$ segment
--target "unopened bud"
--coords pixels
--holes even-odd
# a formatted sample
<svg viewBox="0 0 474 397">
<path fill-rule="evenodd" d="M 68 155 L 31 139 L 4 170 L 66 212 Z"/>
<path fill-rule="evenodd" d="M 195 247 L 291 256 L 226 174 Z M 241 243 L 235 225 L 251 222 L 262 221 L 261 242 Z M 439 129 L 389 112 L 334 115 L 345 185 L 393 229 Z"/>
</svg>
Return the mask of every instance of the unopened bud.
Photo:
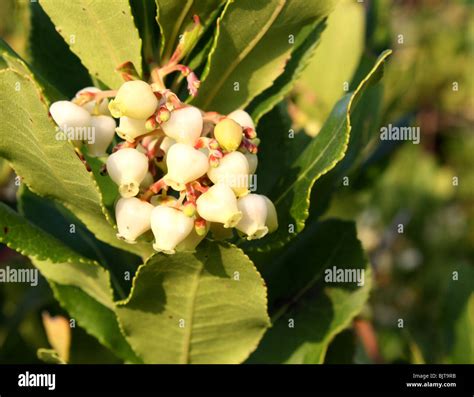
<svg viewBox="0 0 474 397">
<path fill-rule="evenodd" d="M 158 101 L 149 84 L 140 80 L 126 82 L 120 87 L 114 100 L 109 103 L 109 109 L 114 117 L 120 117 L 125 116 L 137 119 L 146 119 L 154 113 L 158 105 Z"/>
<path fill-rule="evenodd" d="M 238 123 L 233 120 L 229 118 L 225 118 L 217 123 L 214 130 L 214 136 L 220 145 L 223 149 L 229 152 L 235 151 L 240 145 L 242 141 L 242 127 Z"/>
<path fill-rule="evenodd" d="M 154 115 L 153 115 L 147 119 L 145 123 L 145 127 L 147 132 L 149 132 L 153 131 L 157 129 L 159 125 Z"/>
<path fill-rule="evenodd" d="M 208 224 L 205 220 L 201 218 L 202 219 L 197 219 L 194 224 L 195 230 L 198 236 L 203 236 L 207 233 L 208 229 Z"/>
<path fill-rule="evenodd" d="M 188 201 L 183 204 L 183 209 L 182 209 L 184 214 L 189 217 L 193 217 L 195 215 L 196 211 L 196 205 L 192 202 Z"/>
<path fill-rule="evenodd" d="M 165 106 L 161 106 L 157 113 L 156 117 L 156 121 L 161 124 L 161 123 L 166 122 L 170 119 L 171 115 L 171 113 L 169 109 Z"/>
</svg>

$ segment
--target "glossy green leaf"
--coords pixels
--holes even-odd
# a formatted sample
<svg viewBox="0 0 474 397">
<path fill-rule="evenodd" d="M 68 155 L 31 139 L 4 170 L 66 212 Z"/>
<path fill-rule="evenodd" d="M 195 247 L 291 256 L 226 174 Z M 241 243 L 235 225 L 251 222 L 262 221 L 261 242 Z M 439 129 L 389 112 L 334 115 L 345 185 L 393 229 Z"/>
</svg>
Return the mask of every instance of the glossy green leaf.
<svg viewBox="0 0 474 397">
<path fill-rule="evenodd" d="M 28 256 L 46 278 L 59 284 L 76 286 L 80 288 L 103 305 L 109 308 L 113 308 L 112 293 L 108 272 L 93 261 L 84 258 L 76 253 L 56 239 L 30 223 L 1 202 L 0 207 L 0 241 L 23 255 Z"/>
<path fill-rule="evenodd" d="M 359 99 L 366 89 L 380 79 L 383 71 L 383 64 L 386 58 L 390 55 L 391 51 L 385 51 L 379 58 L 371 70 L 354 92 L 346 95 L 337 103 L 323 127 L 317 136 L 311 140 L 302 152 L 294 155 L 292 163 L 270 191 L 269 196 L 275 204 L 279 218 L 279 230 L 259 242 L 245 244 L 249 249 L 266 250 L 282 245 L 304 228 L 306 218 L 308 217 L 309 201 L 311 190 L 316 180 L 329 171 L 344 157 L 348 145 L 351 128 L 351 114 Z M 287 147 L 291 147 L 291 135 L 286 131 L 279 130 L 277 133 L 286 135 Z M 271 139 L 272 137 L 261 136 L 262 140 Z"/>
<path fill-rule="evenodd" d="M 157 11 L 157 6 L 155 0 L 130 0 L 130 2 L 136 25 L 142 41 L 142 53 L 144 64 L 144 66 L 152 62 L 158 56 L 158 48 L 159 28 L 155 18 Z"/>
<path fill-rule="evenodd" d="M 199 246 L 196 254 L 180 253 L 170 256 L 156 255 L 138 270 L 131 294 L 127 300 L 118 304 L 117 312 L 124 334 L 136 353 L 147 363 L 241 363 L 255 349 L 269 323 L 266 308 L 266 289 L 263 280 L 248 257 L 240 250 L 231 245 L 205 241 Z"/>
<path fill-rule="evenodd" d="M 252 100 L 247 109 L 251 114 L 253 120 L 256 124 L 263 115 L 269 111 L 277 104 L 283 100 L 290 92 L 295 82 L 304 70 L 312 58 L 319 43 L 321 34 L 326 26 L 326 21 L 321 21 L 309 30 L 309 34 L 303 36 L 300 44 L 295 43 L 295 48 L 291 54 L 291 58 L 285 67 L 284 73 L 276 79 L 272 86 Z"/>
<path fill-rule="evenodd" d="M 137 363 L 142 362 L 134 353 L 122 334 L 114 311 L 101 304 L 84 292 L 79 288 L 52 283 L 50 282 L 55 298 L 59 301 L 60 305 L 66 310 L 71 318 L 75 319 L 78 325 L 86 330 L 86 332 L 98 339 L 100 343 L 108 348 L 120 358 L 129 363 Z"/>
<path fill-rule="evenodd" d="M 297 83 L 297 89 L 296 102 L 302 111 L 306 113 L 309 118 L 308 123 L 314 122 L 320 125 L 327 117 L 338 100 L 344 93 L 344 84 L 349 84 L 355 72 L 364 49 L 365 31 L 365 16 L 364 5 L 350 0 L 340 0 L 334 11 L 329 17 L 327 23 L 327 28 L 323 33 L 321 43 L 310 63 L 303 73 Z M 348 87 L 351 91 L 356 87 Z M 312 135 L 318 131 L 311 131 Z"/>
<path fill-rule="evenodd" d="M 179 41 L 179 37 L 193 22 L 192 18 L 195 15 L 199 16 L 202 24 L 206 28 L 216 15 L 226 0 L 184 0 L 180 1 L 170 0 L 156 0 L 157 6 L 157 20 L 159 24 L 161 33 L 161 48 L 162 60 L 165 61 L 170 58 Z"/>
<path fill-rule="evenodd" d="M 272 320 L 273 325 L 266 333 L 258 349 L 249 359 L 249 363 L 322 363 L 329 345 L 336 335 L 351 324 L 352 320 L 362 309 L 368 298 L 371 285 L 371 273 L 360 244 L 357 238 L 354 223 L 332 220 L 310 226 L 296 239 L 292 242 L 284 254 L 266 268 L 264 273 L 269 286 Z M 337 269 L 357 269 L 364 270 L 363 285 L 358 286 L 357 281 L 332 283 L 326 281 L 326 271 L 331 270 L 335 265 Z"/>
<path fill-rule="evenodd" d="M 111 2 L 99 0 L 41 0 L 40 5 L 52 20 L 57 30 L 71 49 L 81 60 L 91 74 L 112 89 L 117 89 L 123 82 L 121 76 L 115 72 L 116 67 L 125 62 L 130 61 L 134 64 L 140 74 L 141 72 L 141 41 L 134 23 L 128 0 L 115 0 Z"/>
<path fill-rule="evenodd" d="M 118 240 L 109 214 L 102 205 L 102 197 L 92 176 L 85 168 L 69 142 L 55 139 L 56 128 L 48 116 L 48 110 L 35 83 L 31 79 L 12 70 L 1 70 L 0 75 L 0 103 L 5 121 L 0 128 L 0 156 L 5 158 L 22 178 L 29 188 L 39 195 L 55 199 L 76 215 L 97 238 L 112 245 L 146 257 L 152 252 L 151 247 L 143 244 L 130 245 Z"/>
<path fill-rule="evenodd" d="M 54 25 L 41 7 L 38 2 L 32 2 L 30 7 L 31 13 L 31 27 L 29 39 L 31 66 L 64 94 L 67 98 L 72 98 L 76 92 L 83 88 L 92 84 L 88 71 L 81 63 L 80 59 L 71 51 L 66 43 L 60 35 L 55 29 Z M 59 62 L 52 62 L 52 60 L 62 60 Z"/>
<path fill-rule="evenodd" d="M 278 76 L 282 74 L 301 32 L 308 32 L 304 29 L 313 25 L 328 15 L 333 6 L 333 1 L 311 0 L 272 0 L 264 2 L 258 2 L 251 0 L 239 0 L 227 4 L 223 14 L 219 17 L 214 45 L 209 55 L 206 70 L 201 77 L 202 83 L 198 96 L 192 102 L 203 109 L 227 113 L 237 108 L 244 107 L 255 97 L 271 86 Z"/>
</svg>

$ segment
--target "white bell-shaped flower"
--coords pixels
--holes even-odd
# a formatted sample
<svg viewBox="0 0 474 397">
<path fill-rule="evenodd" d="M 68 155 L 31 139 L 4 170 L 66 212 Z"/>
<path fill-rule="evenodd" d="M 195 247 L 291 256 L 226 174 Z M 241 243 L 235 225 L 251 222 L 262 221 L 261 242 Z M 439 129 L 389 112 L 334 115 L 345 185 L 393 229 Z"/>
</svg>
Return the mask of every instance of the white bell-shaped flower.
<svg viewBox="0 0 474 397">
<path fill-rule="evenodd" d="M 268 228 L 268 233 L 272 233 L 278 229 L 278 218 L 277 214 L 276 209 L 272 201 L 267 197 L 263 195 L 261 195 L 264 199 L 266 204 L 267 210 L 267 217 L 265 223 L 265 224 Z"/>
<path fill-rule="evenodd" d="M 237 204 L 238 208 L 242 213 L 242 218 L 236 226 L 238 230 L 246 234 L 248 240 L 263 238 L 268 232 L 268 227 L 266 226 L 267 212 L 267 205 L 263 196 L 256 194 L 249 194 L 238 199 Z"/>
<path fill-rule="evenodd" d="M 104 156 L 108 153 L 105 152 L 112 141 L 115 134 L 116 122 L 112 117 L 104 115 L 100 115 L 98 116 L 92 116 L 91 125 L 93 129 L 93 143 L 88 142 L 88 154 L 94 157 Z"/>
<path fill-rule="evenodd" d="M 148 119 L 155 111 L 158 105 L 158 101 L 149 84 L 140 80 L 135 80 L 133 81 L 127 81 L 120 87 L 114 100 L 109 103 L 109 110 L 115 118 L 125 116 L 137 119 Z"/>
<path fill-rule="evenodd" d="M 213 183 L 222 183 L 230 187 L 238 197 L 242 196 L 248 193 L 249 179 L 249 165 L 245 155 L 240 152 L 232 152 L 227 154 L 219 161 L 219 165 L 216 167 L 209 167 L 208 176 Z"/>
<path fill-rule="evenodd" d="M 53 119 L 61 130 L 69 137 L 75 136 L 77 140 L 81 140 L 79 136 L 81 132 L 84 133 L 84 128 L 87 128 L 91 126 L 91 116 L 89 112 L 83 108 L 69 101 L 58 101 L 51 104 L 49 111 Z"/>
<path fill-rule="evenodd" d="M 249 114 L 245 111 L 240 109 L 238 109 L 228 114 L 228 116 L 226 117 L 230 118 L 238 123 L 244 128 L 249 127 L 255 130 L 255 126 L 253 121 Z"/>
<path fill-rule="evenodd" d="M 166 161 L 168 172 L 164 178 L 165 183 L 170 186 L 175 190 L 180 191 L 185 188 L 185 184 L 195 180 L 206 174 L 209 166 L 207 157 L 201 152 L 191 146 L 181 143 L 176 143 L 170 147 L 166 156 Z"/>
<path fill-rule="evenodd" d="M 150 229 L 151 225 L 151 214 L 154 208 L 150 203 L 141 200 L 135 197 L 131 197 L 127 198 L 122 198 L 118 200 L 115 208 L 115 212 L 118 230 L 117 237 L 124 240 L 129 243 L 135 243 L 138 237 Z"/>
<path fill-rule="evenodd" d="M 116 129 L 117 134 L 123 139 L 127 140 L 129 142 L 134 142 L 136 137 L 143 135 L 147 133 L 146 126 L 145 128 L 146 120 L 144 119 L 136 119 L 126 116 L 122 116 L 119 121 L 119 125 Z"/>
<path fill-rule="evenodd" d="M 99 114 L 102 115 L 106 115 L 110 116 L 110 112 L 108 108 L 108 106 L 109 102 L 107 98 L 104 98 L 100 103 L 97 109 Z M 93 100 L 88 102 L 81 106 L 85 109 L 91 114 L 95 113 L 96 109 L 96 104 L 95 100 Z M 76 93 L 75 98 L 79 97 L 79 95 L 85 92 L 98 93 L 102 91 L 99 88 L 95 87 L 85 87 Z"/>
<path fill-rule="evenodd" d="M 151 215 L 151 226 L 155 239 L 153 247 L 156 251 L 174 255 L 176 246 L 184 240 L 191 233 L 194 228 L 194 222 L 193 218 L 187 216 L 181 211 L 172 207 L 160 205 L 154 208 Z"/>
<path fill-rule="evenodd" d="M 108 173 L 111 178 L 119 187 L 119 191 L 122 197 L 131 197 L 138 194 L 140 184 L 145 177 L 148 170 L 148 159 L 144 154 L 133 148 L 123 148 L 112 154 L 108 157 L 106 165 Z"/>
<path fill-rule="evenodd" d="M 211 187 L 197 199 L 196 203 L 198 212 L 201 217 L 210 222 L 215 222 L 222 223 L 225 228 L 233 227 L 238 223 L 242 216 L 242 215 L 237 206 L 237 200 L 234 193 L 230 187 L 221 183 L 217 183 Z"/>
<path fill-rule="evenodd" d="M 244 154 L 248 162 L 249 166 L 249 173 L 251 174 L 255 174 L 258 164 L 258 157 L 256 154 L 250 153 L 249 154 L 248 152 Z"/>
<path fill-rule="evenodd" d="M 173 139 L 177 142 L 193 146 L 201 134 L 203 126 L 203 121 L 200 109 L 190 106 L 177 109 L 172 111 L 169 120 L 161 124 L 161 127 L 167 136 Z"/>
</svg>

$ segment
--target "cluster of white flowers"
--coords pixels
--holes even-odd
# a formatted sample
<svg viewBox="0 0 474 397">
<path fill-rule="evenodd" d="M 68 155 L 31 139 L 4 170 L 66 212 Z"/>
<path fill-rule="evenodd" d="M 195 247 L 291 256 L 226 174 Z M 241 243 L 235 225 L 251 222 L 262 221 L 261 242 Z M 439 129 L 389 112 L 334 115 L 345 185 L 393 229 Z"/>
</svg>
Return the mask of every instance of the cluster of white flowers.
<svg viewBox="0 0 474 397">
<path fill-rule="evenodd" d="M 106 169 L 110 178 L 117 184 L 121 198 L 116 202 L 115 211 L 118 230 L 117 236 L 129 243 L 135 243 L 137 238 L 151 229 L 155 239 L 153 246 L 156 251 L 172 254 L 178 250 L 193 250 L 211 229 L 214 238 L 229 236 L 228 229 L 235 228 L 249 239 L 258 239 L 276 230 L 278 226 L 276 210 L 272 202 L 266 197 L 250 191 L 250 180 L 257 167 L 257 153 L 259 141 L 256 135 L 254 122 L 245 110 L 236 110 L 226 116 L 213 112 L 204 112 L 195 107 L 184 104 L 171 92 L 140 80 L 126 81 L 117 91 L 101 91 L 94 87 L 88 87 L 78 92 L 73 101 L 61 101 L 53 103 L 50 108 L 50 114 L 60 129 L 92 127 L 95 134 L 94 143 L 87 142 L 87 151 L 90 156 L 107 156 Z M 107 150 L 116 134 L 124 140 L 113 147 L 112 154 L 107 155 Z M 81 140 L 76 140 L 76 145 L 81 145 Z M 118 127 L 114 119 L 119 119 Z"/>
</svg>

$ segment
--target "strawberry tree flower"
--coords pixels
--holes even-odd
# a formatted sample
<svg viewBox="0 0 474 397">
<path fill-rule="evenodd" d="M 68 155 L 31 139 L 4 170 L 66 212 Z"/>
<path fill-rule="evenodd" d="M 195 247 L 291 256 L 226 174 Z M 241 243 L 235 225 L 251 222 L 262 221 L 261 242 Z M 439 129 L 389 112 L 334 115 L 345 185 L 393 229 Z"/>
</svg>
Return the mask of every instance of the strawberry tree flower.
<svg viewBox="0 0 474 397">
<path fill-rule="evenodd" d="M 227 117 L 233 120 L 242 126 L 243 128 L 248 127 L 255 130 L 255 126 L 253 121 L 249 114 L 246 111 L 239 109 L 236 110 L 227 115 Z"/>
<path fill-rule="evenodd" d="M 106 164 L 107 170 L 111 178 L 119 187 L 119 191 L 122 197 L 132 197 L 138 194 L 140 184 L 145 177 L 148 170 L 148 159 L 144 154 L 133 148 L 124 148 L 117 151 L 108 157 Z"/>
<path fill-rule="evenodd" d="M 173 139 L 177 142 L 190 145 L 194 145 L 197 140 L 200 136 L 203 128 L 203 119 L 200 110 L 191 106 L 187 106 L 172 111 L 169 120 L 161 124 L 161 128 L 167 136 Z"/>
<path fill-rule="evenodd" d="M 91 115 L 87 110 L 78 105 L 69 101 L 63 101 L 58 101 L 51 104 L 49 111 L 53 119 L 61 130 L 65 133 L 69 133 L 71 127 L 75 133 L 76 132 L 85 127 L 91 127 Z"/>
<path fill-rule="evenodd" d="M 116 122 L 112 117 L 104 115 L 99 115 L 97 116 L 92 116 L 91 121 L 91 126 L 94 132 L 94 143 L 87 143 L 88 151 L 89 155 L 96 157 L 107 156 L 106 150 L 112 141 L 115 134 Z"/>
<path fill-rule="evenodd" d="M 238 197 L 242 196 L 248 193 L 249 177 L 250 171 L 248 162 L 244 154 L 237 152 L 231 152 L 224 156 L 220 161 L 218 167 L 210 167 L 208 173 L 207 173 L 210 180 L 215 183 L 223 183 L 230 187 Z"/>
<path fill-rule="evenodd" d="M 125 116 L 137 119 L 147 119 L 154 113 L 158 105 L 158 100 L 149 84 L 140 80 L 136 80 L 132 81 L 127 81 L 120 87 L 114 100 L 109 103 L 109 110 L 114 117 L 120 117 Z"/>
<path fill-rule="evenodd" d="M 266 204 L 267 210 L 267 216 L 265 221 L 265 225 L 266 225 L 268 229 L 268 233 L 272 233 L 278 229 L 278 219 L 276 209 L 272 201 L 267 197 L 263 195 L 260 196 L 264 198 Z"/>
<path fill-rule="evenodd" d="M 165 183 L 170 186 L 175 190 L 180 191 L 184 189 L 186 184 L 197 179 L 206 174 L 209 166 L 207 156 L 191 146 L 181 143 L 176 143 L 170 147 L 167 153 L 166 160 L 168 171 L 164 178 Z"/>
<path fill-rule="evenodd" d="M 115 208 L 115 212 L 118 230 L 117 237 L 131 244 L 136 243 L 136 239 L 151 228 L 151 214 L 154 208 L 152 204 L 134 197 L 130 197 L 128 198 L 122 198 L 118 200 Z"/>
<path fill-rule="evenodd" d="M 254 194 L 249 194 L 237 200 L 237 208 L 241 211 L 242 217 L 236 226 L 238 230 L 246 234 L 248 240 L 257 239 L 261 238 L 267 234 L 269 230 L 266 225 L 267 213 L 268 213 L 266 200 L 262 195 Z"/>
<path fill-rule="evenodd" d="M 174 254 L 177 245 L 184 241 L 194 228 L 194 222 L 192 218 L 185 215 L 183 212 L 176 208 L 169 206 L 161 205 L 153 208 L 151 215 L 151 226 L 155 239 L 153 247 L 156 251 L 168 254 Z"/>
<path fill-rule="evenodd" d="M 197 211 L 201 217 L 210 222 L 215 222 L 222 223 L 225 228 L 235 227 L 243 215 L 237 206 L 237 200 L 234 193 L 230 187 L 222 183 L 217 183 L 211 187 L 196 200 Z"/>
<path fill-rule="evenodd" d="M 116 129 L 117 135 L 123 139 L 129 142 L 135 142 L 135 138 L 136 138 L 147 133 L 146 127 L 145 126 L 146 120 L 130 118 L 132 117 L 122 116 L 119 121 L 119 125 Z"/>
</svg>

